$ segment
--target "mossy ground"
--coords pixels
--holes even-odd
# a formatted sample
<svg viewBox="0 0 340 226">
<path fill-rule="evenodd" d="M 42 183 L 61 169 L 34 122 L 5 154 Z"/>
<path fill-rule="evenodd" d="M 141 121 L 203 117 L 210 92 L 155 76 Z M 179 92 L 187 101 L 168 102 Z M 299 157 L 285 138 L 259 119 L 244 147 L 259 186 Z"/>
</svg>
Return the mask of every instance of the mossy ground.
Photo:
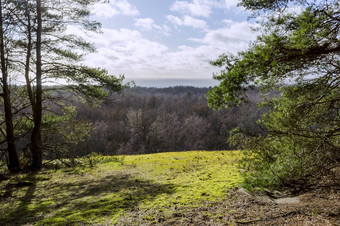
<svg viewBox="0 0 340 226">
<path fill-rule="evenodd" d="M 217 151 L 213 152 L 197 151 L 186 152 L 166 153 L 118 157 L 102 156 L 91 157 L 91 164 L 96 163 L 93 167 L 64 168 L 56 170 L 44 170 L 36 174 L 25 174 L 14 176 L 0 183 L 0 222 L 7 225 L 18 224 L 48 224 L 61 225 L 70 224 L 74 225 L 81 224 L 113 224 L 119 221 L 123 216 L 142 211 L 146 213 L 161 212 L 165 214 L 171 214 L 175 208 L 195 208 L 203 202 L 219 200 L 225 197 L 229 190 L 237 186 L 242 180 L 237 167 L 241 154 L 237 151 Z M 155 220 L 152 214 L 145 214 L 142 219 L 151 223 Z"/>
</svg>

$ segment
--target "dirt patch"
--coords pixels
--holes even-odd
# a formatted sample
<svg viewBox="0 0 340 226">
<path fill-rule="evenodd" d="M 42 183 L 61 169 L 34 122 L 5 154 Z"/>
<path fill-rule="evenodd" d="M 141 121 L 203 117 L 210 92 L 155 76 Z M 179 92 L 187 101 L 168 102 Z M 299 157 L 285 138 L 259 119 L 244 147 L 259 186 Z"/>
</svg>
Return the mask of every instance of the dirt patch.
<svg viewBox="0 0 340 226">
<path fill-rule="evenodd" d="M 258 202 L 267 203 L 286 204 L 296 204 L 300 203 L 301 199 L 301 197 L 299 196 L 289 197 L 285 194 L 277 191 L 271 192 L 269 191 L 265 192 L 269 195 L 262 194 L 258 195 L 253 195 L 244 189 L 242 188 L 241 187 L 238 191 L 238 193 L 243 194 L 249 197 L 251 197 L 258 201 Z"/>
<path fill-rule="evenodd" d="M 340 189 L 325 189 L 309 191 L 308 193 L 300 194 L 297 203 L 297 198 L 284 198 L 279 202 L 270 198 L 271 202 L 266 199 L 262 200 L 255 196 L 247 194 L 241 190 L 235 189 L 229 193 L 228 197 L 224 200 L 216 202 L 207 202 L 197 207 L 192 208 L 178 207 L 174 207 L 172 213 L 168 214 L 162 211 L 152 210 L 131 212 L 120 220 L 117 225 L 199 225 L 323 225 L 340 225 Z"/>
<path fill-rule="evenodd" d="M 242 195 L 237 191 L 232 192 L 231 195 L 237 198 L 230 203 L 230 207 L 235 209 L 238 214 L 230 215 L 231 220 L 238 224 L 255 225 L 340 225 L 340 190 L 330 190 L 316 190 L 294 197 L 275 199 L 273 203 L 267 202 L 262 202 L 256 197 Z"/>
</svg>

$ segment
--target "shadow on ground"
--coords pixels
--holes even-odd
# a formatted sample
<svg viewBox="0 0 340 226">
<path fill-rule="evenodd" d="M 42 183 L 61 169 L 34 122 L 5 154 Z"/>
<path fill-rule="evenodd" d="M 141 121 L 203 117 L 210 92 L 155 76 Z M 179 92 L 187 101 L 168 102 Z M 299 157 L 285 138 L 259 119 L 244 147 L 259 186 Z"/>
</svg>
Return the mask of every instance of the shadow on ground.
<svg viewBox="0 0 340 226">
<path fill-rule="evenodd" d="M 126 211 L 137 210 L 140 203 L 151 201 L 159 195 L 170 194 L 175 192 L 176 186 L 172 184 L 158 184 L 153 181 L 136 179 L 126 175 L 119 176 L 115 175 L 105 177 L 91 180 L 62 183 L 48 184 L 41 190 L 37 184 L 39 181 L 35 175 L 30 175 L 22 182 L 7 184 L 5 193 L 0 198 L 0 206 L 9 201 L 14 205 L 8 208 L 6 213 L 0 215 L 0 221 L 7 225 L 18 225 L 36 223 L 60 225 L 71 224 L 81 224 L 112 223 L 122 212 Z M 12 194 L 15 189 L 24 189 L 25 194 L 18 198 Z"/>
</svg>

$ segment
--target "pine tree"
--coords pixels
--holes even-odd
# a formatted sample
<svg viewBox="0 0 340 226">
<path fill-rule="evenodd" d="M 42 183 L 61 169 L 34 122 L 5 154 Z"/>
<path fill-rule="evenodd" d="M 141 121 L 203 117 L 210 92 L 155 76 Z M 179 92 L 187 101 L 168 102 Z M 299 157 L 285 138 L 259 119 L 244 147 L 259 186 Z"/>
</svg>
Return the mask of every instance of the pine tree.
<svg viewBox="0 0 340 226">
<path fill-rule="evenodd" d="M 260 122 L 266 131 L 268 136 L 248 137 L 243 143 L 250 152 L 248 164 L 258 172 L 248 178 L 257 184 L 278 185 L 300 177 L 330 172 L 332 168 L 340 166 L 340 50 L 340 5 L 339 1 L 296 1 L 274 0 L 270 1 L 256 0 L 243 0 L 240 4 L 253 12 L 255 16 L 261 16 L 262 35 L 245 51 L 240 52 L 236 55 L 225 54 L 211 64 L 224 68 L 222 72 L 214 77 L 222 83 L 209 93 L 209 105 L 215 108 L 225 107 L 231 107 L 246 100 L 245 90 L 254 85 L 259 85 L 263 91 L 275 90 L 281 93 L 273 98 L 265 97 L 262 105 L 267 107 L 269 111 Z M 299 8 L 299 12 L 292 11 Z M 255 156 L 257 160 L 250 160 Z"/>
<path fill-rule="evenodd" d="M 8 80 L 9 80 L 8 67 L 8 59 L 6 59 L 6 51 L 9 51 L 5 46 L 5 28 L 6 26 L 4 22 L 6 21 L 3 14 L 3 10 L 8 8 L 5 2 L 5 5 L 2 0 L 0 0 L 0 51 L 1 71 L 2 75 L 1 80 L 1 84 L 3 91 L 1 95 L 3 99 L 4 103 L 5 120 L 6 128 L 6 133 L 5 137 L 7 144 L 7 148 L 9 160 L 8 169 L 12 172 L 20 172 L 20 164 L 16 146 L 15 141 L 13 121 L 13 117 L 11 101 Z M 11 28 L 8 25 L 7 27 L 10 31 Z"/>
</svg>

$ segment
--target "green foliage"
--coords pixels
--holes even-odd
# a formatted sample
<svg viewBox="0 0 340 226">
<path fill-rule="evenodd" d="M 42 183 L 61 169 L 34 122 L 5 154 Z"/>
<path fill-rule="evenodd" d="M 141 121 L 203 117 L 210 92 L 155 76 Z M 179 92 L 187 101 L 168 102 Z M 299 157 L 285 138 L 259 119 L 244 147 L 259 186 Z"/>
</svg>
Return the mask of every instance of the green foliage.
<svg viewBox="0 0 340 226">
<path fill-rule="evenodd" d="M 273 90 L 280 93 L 272 98 L 266 97 L 260 105 L 270 111 L 262 117 L 259 123 L 264 128 L 265 134 L 250 137 L 243 134 L 232 134 L 232 141 L 241 143 L 245 149 L 249 150 L 243 166 L 248 169 L 246 183 L 255 186 L 267 186 L 276 187 L 308 175 L 321 175 L 327 173 L 334 167 L 339 166 L 340 154 L 340 111 L 340 75 L 339 7 L 339 1 L 321 1 L 317 2 L 301 1 L 275 1 L 243 0 L 241 5 L 262 16 L 262 35 L 246 50 L 235 55 L 227 54 L 223 55 L 211 64 L 222 67 L 221 74 L 213 76 L 222 83 L 209 92 L 209 105 L 214 108 L 232 107 L 246 101 L 245 90 L 254 84 L 259 85 L 264 93 Z M 293 14 L 290 10 L 294 3 L 299 4 L 302 12 Z"/>
<path fill-rule="evenodd" d="M 44 73 L 43 76 L 48 82 L 57 82 L 61 81 L 68 84 L 60 88 L 67 88 L 75 94 L 79 95 L 88 101 L 92 104 L 102 100 L 110 93 L 120 91 L 128 86 L 123 84 L 124 76 L 116 77 L 109 74 L 107 70 L 99 68 L 93 68 L 85 66 L 81 62 L 86 54 L 96 51 L 94 45 L 81 36 L 67 33 L 68 26 L 74 26 L 82 32 L 100 32 L 100 23 L 89 19 L 91 5 L 102 1 L 100 0 L 83 1 L 65 0 L 65 1 L 56 3 L 55 1 L 45 1 L 43 5 L 43 17 L 45 21 L 43 28 L 44 40 L 42 48 L 42 53 L 48 53 L 44 55 L 44 60 L 49 63 L 43 64 Z"/>
<path fill-rule="evenodd" d="M 112 162 L 116 162 L 120 164 L 121 165 L 125 164 L 124 163 L 125 156 L 110 156 L 110 157 L 99 155 L 98 153 L 92 152 L 91 153 L 82 158 L 81 165 L 83 166 L 92 168 L 98 164 L 103 163 Z"/>
<path fill-rule="evenodd" d="M 70 34 L 69 30 L 77 30 L 76 34 L 100 31 L 100 24 L 90 18 L 91 5 L 104 1 L 98 0 L 89 0 L 83 1 L 73 0 L 53 1 L 49 0 L 39 1 L 32 0 L 22 1 L 2 1 L 1 11 L 4 15 L 0 21 L 6 31 L 4 37 L 0 39 L 5 43 L 6 54 L 0 54 L 6 58 L 6 68 L 8 76 L 19 76 L 19 79 L 13 81 L 25 81 L 25 85 L 21 87 L 11 86 L 6 94 L 11 94 L 12 103 L 5 101 L 6 109 L 13 110 L 13 114 L 7 112 L 6 124 L 11 125 L 13 120 L 16 124 L 13 128 L 14 138 L 8 139 L 9 135 L 0 137 L 9 140 L 16 140 L 10 143 L 13 151 L 16 143 L 20 143 L 20 147 L 24 147 L 22 157 L 25 162 L 31 158 L 31 168 L 40 169 L 44 153 L 49 158 L 64 157 L 70 147 L 85 139 L 89 133 L 90 123 L 75 121 L 75 111 L 69 106 L 62 109 L 57 108 L 61 100 L 70 105 L 78 98 L 86 101 L 92 105 L 99 104 L 113 92 L 118 92 L 124 89 L 128 85 L 123 83 L 124 76 L 116 77 L 111 75 L 104 69 L 87 67 L 82 64 L 83 57 L 87 54 L 95 51 L 94 45 L 80 35 Z M 2 87 L 7 91 L 7 81 L 7 77 L 2 82 Z M 13 119 L 7 120 L 9 114 Z M 56 86 L 50 87 L 51 83 Z M 29 136 L 31 140 L 27 142 Z"/>
<path fill-rule="evenodd" d="M 59 114 L 52 111 L 43 115 L 42 121 L 43 125 L 42 130 L 43 146 L 46 151 L 46 157 L 50 159 L 57 158 L 63 158 L 68 157 L 68 151 L 73 145 L 77 145 L 79 142 L 83 141 L 88 137 L 92 127 L 92 124 L 88 122 L 83 122 L 76 119 L 76 108 L 71 105 L 69 106 L 62 106 Z"/>
<path fill-rule="evenodd" d="M 259 122 L 266 128 L 268 134 L 263 137 L 245 137 L 236 130 L 231 137 L 232 142 L 240 143 L 249 150 L 243 160 L 243 167 L 251 170 L 247 172 L 245 182 L 246 186 L 259 187 L 277 187 L 307 175 L 321 175 L 327 173 L 338 164 L 336 159 L 339 159 L 339 150 L 338 146 L 340 139 L 338 131 L 339 125 L 338 121 L 339 115 L 338 113 L 339 103 L 332 107 L 328 105 L 334 105 L 333 98 L 339 94 L 336 92 L 327 93 L 323 101 L 311 106 L 310 100 L 315 100 L 315 96 L 318 96 L 318 92 L 324 92 L 321 90 L 313 90 L 310 86 L 306 87 L 298 87 L 294 86 L 294 88 L 282 87 L 282 96 L 271 99 L 271 100 L 265 104 L 271 106 L 272 111 L 264 115 Z M 307 88 L 311 92 L 305 92 Z"/>
</svg>

